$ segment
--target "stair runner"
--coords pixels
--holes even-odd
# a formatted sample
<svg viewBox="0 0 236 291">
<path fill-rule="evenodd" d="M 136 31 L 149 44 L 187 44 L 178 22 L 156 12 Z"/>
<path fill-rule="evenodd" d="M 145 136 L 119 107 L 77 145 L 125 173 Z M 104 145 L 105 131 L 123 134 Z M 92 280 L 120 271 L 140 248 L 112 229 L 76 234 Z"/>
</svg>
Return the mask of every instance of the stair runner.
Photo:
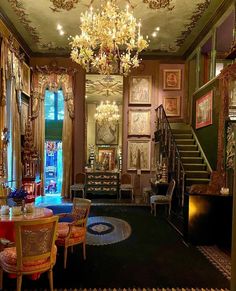
<svg viewBox="0 0 236 291">
<path fill-rule="evenodd" d="M 195 139 L 192 133 L 190 126 L 184 123 L 172 123 L 170 124 L 172 131 L 172 133 L 175 139 L 181 158 L 186 175 L 186 186 L 187 190 L 192 184 L 202 184 L 209 183 L 210 179 L 209 178 L 210 174 L 207 170 L 207 166 L 202 156 Z"/>
</svg>

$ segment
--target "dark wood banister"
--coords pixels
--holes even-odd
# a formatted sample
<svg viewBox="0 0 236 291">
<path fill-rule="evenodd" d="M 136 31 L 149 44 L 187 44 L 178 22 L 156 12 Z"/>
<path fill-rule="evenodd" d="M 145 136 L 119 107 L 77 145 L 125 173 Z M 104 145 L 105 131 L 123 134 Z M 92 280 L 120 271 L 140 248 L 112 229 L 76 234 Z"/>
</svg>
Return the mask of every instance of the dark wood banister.
<svg viewBox="0 0 236 291">
<path fill-rule="evenodd" d="M 176 144 L 175 139 L 172 133 L 170 125 L 164 109 L 162 104 L 155 109 L 156 113 L 156 124 L 155 141 L 160 143 L 160 147 L 158 160 L 160 160 L 160 154 L 167 158 L 168 167 L 168 171 L 171 176 L 176 179 L 176 187 L 181 200 L 181 206 L 183 207 L 184 200 L 185 186 L 185 173 L 183 165 L 179 151 Z"/>
</svg>

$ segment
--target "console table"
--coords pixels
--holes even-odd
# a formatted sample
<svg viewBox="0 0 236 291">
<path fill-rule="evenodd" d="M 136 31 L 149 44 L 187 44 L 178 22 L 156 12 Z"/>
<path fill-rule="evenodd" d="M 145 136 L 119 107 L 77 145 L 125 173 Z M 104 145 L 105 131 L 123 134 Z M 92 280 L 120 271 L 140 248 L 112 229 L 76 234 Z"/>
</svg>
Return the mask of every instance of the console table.
<svg viewBox="0 0 236 291">
<path fill-rule="evenodd" d="M 232 221 L 232 195 L 206 194 L 193 194 L 186 193 L 184 201 L 184 239 L 188 242 L 198 245 L 209 245 L 216 244 L 223 247 L 230 248 L 231 243 Z"/>
<path fill-rule="evenodd" d="M 119 188 L 119 173 L 117 172 L 88 172 L 90 173 L 86 173 L 86 179 L 85 192 L 87 196 L 87 194 L 98 195 L 116 195 L 118 198 Z"/>
</svg>

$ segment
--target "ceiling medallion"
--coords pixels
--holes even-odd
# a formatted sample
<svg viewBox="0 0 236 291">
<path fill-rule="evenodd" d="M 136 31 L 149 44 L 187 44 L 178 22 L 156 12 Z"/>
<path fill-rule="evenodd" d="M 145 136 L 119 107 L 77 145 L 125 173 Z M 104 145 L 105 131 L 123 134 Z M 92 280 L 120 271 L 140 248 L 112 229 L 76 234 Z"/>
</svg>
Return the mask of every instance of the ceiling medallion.
<svg viewBox="0 0 236 291">
<path fill-rule="evenodd" d="M 140 62 L 138 55 L 141 51 L 148 47 L 148 41 L 144 40 L 140 32 L 141 23 L 137 21 L 132 12 L 129 11 L 129 7 L 127 6 L 126 10 L 121 11 L 116 4 L 115 1 L 107 1 L 98 11 L 94 12 L 92 7 L 86 12 L 81 14 L 81 34 L 71 38 L 72 40 L 70 43 L 72 49 L 71 54 L 72 60 L 81 65 L 87 72 L 91 72 L 94 68 L 99 74 L 108 75 L 114 73 L 118 73 L 125 76 L 129 74 L 132 68 L 138 67 Z"/>
<path fill-rule="evenodd" d="M 50 0 L 51 3 L 52 1 L 52 5 L 53 3 L 54 8 L 50 7 L 52 11 L 56 12 L 60 12 L 59 10 L 61 9 L 69 11 L 74 8 L 75 8 L 75 4 L 76 4 L 80 1 L 78 0 Z"/>
<path fill-rule="evenodd" d="M 143 3 L 148 4 L 150 9 L 155 9 L 153 10 L 157 9 L 166 8 L 171 11 L 172 10 L 173 10 L 175 6 L 170 6 L 170 2 L 173 0 L 143 0 Z"/>
</svg>

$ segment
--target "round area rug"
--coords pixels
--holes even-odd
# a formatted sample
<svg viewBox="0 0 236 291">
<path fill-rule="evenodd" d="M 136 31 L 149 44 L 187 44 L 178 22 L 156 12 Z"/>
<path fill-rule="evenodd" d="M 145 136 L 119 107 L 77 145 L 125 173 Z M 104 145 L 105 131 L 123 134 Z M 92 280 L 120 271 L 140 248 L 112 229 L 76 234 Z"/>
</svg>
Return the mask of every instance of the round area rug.
<svg viewBox="0 0 236 291">
<path fill-rule="evenodd" d="M 86 244 L 91 245 L 104 245 L 116 243 L 126 239 L 130 236 L 131 232 L 131 226 L 125 221 L 117 218 L 111 217 L 100 216 L 96 216 L 94 217 L 90 217 L 88 218 L 87 229 L 87 233 Z"/>
</svg>

